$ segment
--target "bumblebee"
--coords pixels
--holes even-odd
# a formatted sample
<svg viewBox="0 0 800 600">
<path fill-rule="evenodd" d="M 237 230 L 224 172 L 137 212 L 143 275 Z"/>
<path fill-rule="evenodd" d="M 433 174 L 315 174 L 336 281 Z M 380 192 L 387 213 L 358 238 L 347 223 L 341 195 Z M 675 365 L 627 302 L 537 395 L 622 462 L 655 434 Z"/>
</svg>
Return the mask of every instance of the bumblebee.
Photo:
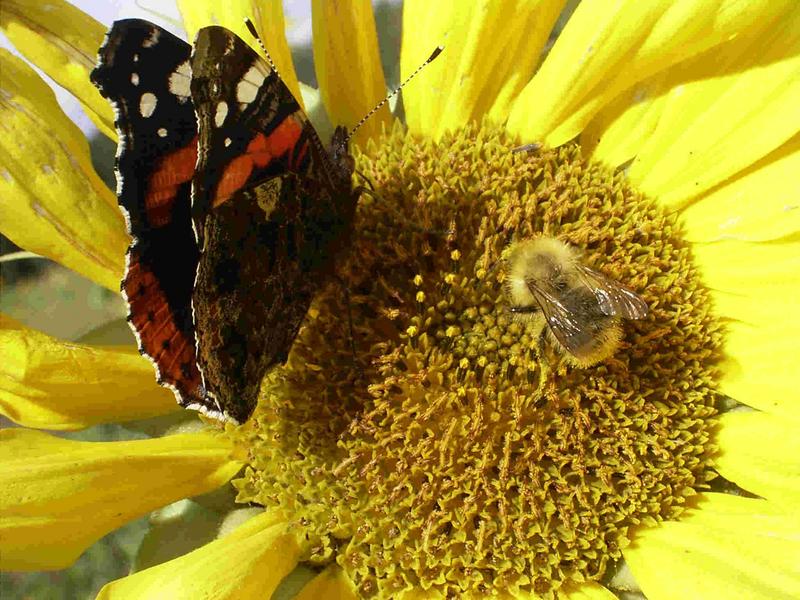
<svg viewBox="0 0 800 600">
<path fill-rule="evenodd" d="M 582 263 L 579 252 L 567 244 L 551 237 L 540 237 L 510 244 L 503 253 L 502 258 L 505 264 L 505 294 L 510 304 L 509 311 L 521 318 L 542 318 L 556 347 L 560 349 L 569 362 L 579 367 L 590 367 L 611 356 L 617 350 L 622 334 L 621 319 L 642 319 L 650 313 L 647 304 L 638 294 Z"/>
</svg>

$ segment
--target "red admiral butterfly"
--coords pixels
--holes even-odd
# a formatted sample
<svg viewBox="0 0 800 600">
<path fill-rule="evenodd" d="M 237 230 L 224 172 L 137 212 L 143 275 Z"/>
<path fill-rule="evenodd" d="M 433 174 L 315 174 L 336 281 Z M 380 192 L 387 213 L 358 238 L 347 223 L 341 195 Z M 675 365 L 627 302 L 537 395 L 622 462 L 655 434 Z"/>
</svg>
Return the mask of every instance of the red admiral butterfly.
<svg viewBox="0 0 800 600">
<path fill-rule="evenodd" d="M 118 197 L 132 238 L 121 288 L 129 307 L 129 320 L 143 354 L 153 360 L 160 383 L 173 389 L 180 405 L 241 423 L 248 418 L 256 405 L 260 382 L 270 367 L 284 361 L 315 294 L 326 281 L 338 256 L 348 247 L 359 190 L 352 187 L 353 160 L 348 151 L 346 130 L 337 127 L 330 150 L 326 150 L 305 114 L 274 69 L 232 32 L 217 25 L 201 29 L 193 47 L 157 26 L 139 19 L 115 22 L 99 52 L 99 62 L 90 78 L 116 109 Z"/>
</svg>

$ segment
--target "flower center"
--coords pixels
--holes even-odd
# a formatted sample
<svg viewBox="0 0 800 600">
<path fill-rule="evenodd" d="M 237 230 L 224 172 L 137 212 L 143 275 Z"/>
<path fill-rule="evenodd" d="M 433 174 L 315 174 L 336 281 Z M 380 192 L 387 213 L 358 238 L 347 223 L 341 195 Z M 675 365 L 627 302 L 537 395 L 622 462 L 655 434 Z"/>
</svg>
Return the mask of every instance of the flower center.
<svg viewBox="0 0 800 600">
<path fill-rule="evenodd" d="M 498 128 L 474 125 L 434 143 L 397 129 L 357 157 L 358 169 L 375 185 L 375 197 L 362 195 L 352 252 L 340 275 L 344 284 L 333 283 L 315 302 L 284 369 L 276 369 L 265 381 L 260 405 L 249 424 L 233 433 L 250 456 L 246 475 L 236 482 L 240 500 L 286 511 L 307 544 L 304 560 L 317 566 L 338 561 L 365 597 L 389 598 L 411 588 L 433 588 L 446 595 L 482 597 L 493 591 L 551 594 L 565 582 L 601 579 L 609 560 L 619 557 L 633 527 L 679 516 L 686 498 L 710 481 L 716 365 L 722 336 L 676 220 L 627 185 L 625 177 L 584 160 L 577 145 L 512 153 L 513 142 Z M 647 319 L 621 321 L 621 342 L 611 356 L 590 367 L 577 366 L 544 330 L 543 319 L 522 319 L 510 309 L 503 252 L 512 243 L 544 236 L 556 239 L 579 252 L 586 264 L 639 294 L 651 308 Z"/>
</svg>

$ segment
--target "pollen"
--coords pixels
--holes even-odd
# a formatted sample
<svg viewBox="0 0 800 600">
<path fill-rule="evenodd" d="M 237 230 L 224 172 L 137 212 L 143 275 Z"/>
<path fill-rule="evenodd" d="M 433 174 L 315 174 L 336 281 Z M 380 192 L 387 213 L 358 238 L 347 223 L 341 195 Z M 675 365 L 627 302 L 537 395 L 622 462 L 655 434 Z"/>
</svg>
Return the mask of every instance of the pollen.
<svg viewBox="0 0 800 600">
<path fill-rule="evenodd" d="M 336 562 L 349 576 L 363 598 L 395 598 L 415 589 L 454 599 L 531 594 L 552 598 L 564 584 L 603 579 L 637 528 L 680 516 L 689 498 L 710 485 L 713 464 L 717 365 L 721 356 L 722 332 L 676 219 L 631 187 L 624 176 L 585 159 L 578 145 L 511 152 L 521 142 L 486 124 L 472 126 L 435 142 L 395 129 L 357 155 L 358 171 L 370 179 L 376 194 L 362 197 L 357 214 L 354 246 L 342 274 L 347 294 L 334 282 L 316 299 L 284 369 L 274 370 L 264 382 L 259 406 L 249 424 L 229 433 L 248 454 L 249 467 L 237 482 L 238 499 L 289 513 L 304 545 L 303 562 L 317 569 Z M 504 287 L 503 253 L 510 243 L 538 236 L 552 236 L 578 250 L 587 262 L 642 296 L 650 310 L 646 319 L 624 322 L 621 343 L 613 356 L 587 369 L 565 360 L 543 332 L 541 319 L 518 319 L 510 310 Z"/>
</svg>

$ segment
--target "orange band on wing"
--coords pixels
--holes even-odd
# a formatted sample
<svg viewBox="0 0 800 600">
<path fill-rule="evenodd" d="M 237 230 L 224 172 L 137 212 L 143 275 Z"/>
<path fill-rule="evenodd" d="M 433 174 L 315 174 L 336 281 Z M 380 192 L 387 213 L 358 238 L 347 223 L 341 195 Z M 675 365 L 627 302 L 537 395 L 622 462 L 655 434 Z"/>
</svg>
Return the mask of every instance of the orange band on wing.
<svg viewBox="0 0 800 600">
<path fill-rule="evenodd" d="M 179 186 L 191 180 L 194 173 L 197 159 L 197 136 L 189 144 L 163 157 L 148 180 L 145 201 L 146 218 L 152 227 L 162 227 L 171 221 L 173 206 Z"/>
<path fill-rule="evenodd" d="M 181 329 L 172 310 L 160 282 L 152 271 L 142 263 L 138 253 L 134 250 L 129 258 L 128 268 L 122 283 L 129 306 L 130 320 L 138 335 L 141 350 L 157 365 L 161 382 L 177 387 L 185 399 L 198 397 L 202 381 L 196 362 L 194 339 Z"/>
<path fill-rule="evenodd" d="M 246 184 L 254 168 L 265 168 L 275 159 L 291 151 L 297 143 L 302 132 L 302 124 L 292 114 L 281 122 L 279 126 L 268 135 L 259 133 L 251 140 L 246 149 L 246 154 L 233 159 L 225 169 L 216 189 L 212 206 L 218 206 L 226 201 Z"/>
</svg>

